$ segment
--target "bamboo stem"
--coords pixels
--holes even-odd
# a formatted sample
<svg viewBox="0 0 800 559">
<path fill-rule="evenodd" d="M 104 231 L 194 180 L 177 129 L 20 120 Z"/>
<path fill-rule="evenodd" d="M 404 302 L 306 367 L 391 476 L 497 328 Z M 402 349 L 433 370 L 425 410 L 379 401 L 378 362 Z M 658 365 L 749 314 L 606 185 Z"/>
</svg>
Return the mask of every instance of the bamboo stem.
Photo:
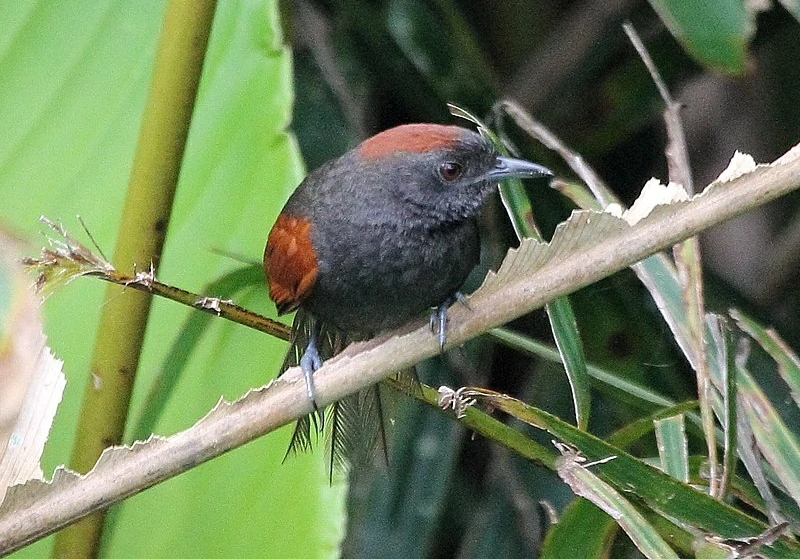
<svg viewBox="0 0 800 559">
<path fill-rule="evenodd" d="M 114 259 L 117 269 L 130 269 L 136 264 L 158 267 L 167 229 L 216 4 L 216 0 L 170 0 L 166 10 L 132 170 L 120 223 Z M 95 342 L 89 379 L 86 387 L 71 464 L 77 471 L 88 472 L 106 447 L 121 442 L 151 303 L 151 296 L 133 291 L 122 292 L 118 286 L 108 286 Z M 56 536 L 53 557 L 85 558 L 97 556 L 104 518 L 103 513 L 95 513 Z"/>
</svg>

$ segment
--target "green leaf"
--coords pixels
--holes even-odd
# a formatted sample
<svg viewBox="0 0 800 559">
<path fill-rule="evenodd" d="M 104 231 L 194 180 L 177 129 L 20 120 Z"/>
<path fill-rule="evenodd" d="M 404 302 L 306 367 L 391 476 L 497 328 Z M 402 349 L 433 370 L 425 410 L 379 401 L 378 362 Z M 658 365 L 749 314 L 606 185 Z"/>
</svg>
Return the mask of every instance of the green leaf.
<svg viewBox="0 0 800 559">
<path fill-rule="evenodd" d="M 593 473 L 583 456 L 570 449 L 564 450 L 567 446 L 557 442 L 562 451 L 562 456 L 557 463 L 557 472 L 576 494 L 590 500 L 613 518 L 626 533 L 641 552 L 650 559 L 678 559 L 677 555 L 635 507 L 616 490 Z M 608 457 L 608 461 L 613 461 L 615 457 Z"/>
<path fill-rule="evenodd" d="M 655 420 L 654 424 L 662 470 L 671 476 L 685 483 L 689 482 L 688 449 L 688 441 L 686 435 L 684 417 L 681 413 L 667 418 Z"/>
<path fill-rule="evenodd" d="M 588 433 L 582 431 L 552 415 L 508 396 L 480 389 L 462 389 L 461 396 L 488 402 L 491 406 L 527 423 L 544 430 L 573 446 L 589 460 L 602 461 L 592 467 L 592 471 L 619 490 L 635 494 L 655 511 L 672 518 L 683 526 L 692 526 L 726 539 L 755 537 L 767 529 L 763 523 L 723 502 L 719 501 L 700 491 L 675 479 L 618 448 Z M 766 557 L 788 559 L 800 553 L 800 545 L 784 537 L 771 546 L 760 551 Z M 467 408 L 467 418 L 478 410 Z"/>
<path fill-rule="evenodd" d="M 620 377 L 607 370 L 588 363 L 587 370 L 589 377 L 595 381 L 595 385 L 599 387 L 612 387 L 627 396 L 631 403 L 648 410 L 656 406 L 665 407 L 675 405 L 674 401 L 647 387 Z M 527 354 L 532 357 L 545 359 L 554 362 L 561 362 L 561 358 L 557 349 L 524 335 L 504 327 L 493 328 L 488 332 L 493 338 L 512 348 Z"/>
<path fill-rule="evenodd" d="M 774 469 L 775 473 L 792 499 L 800 506 L 800 446 L 800 442 L 795 435 L 787 426 L 743 364 L 739 364 L 738 376 L 739 396 L 741 400 L 741 411 L 748 420 L 757 444 L 764 457 Z"/>
<path fill-rule="evenodd" d="M 624 426 L 606 438 L 607 442 L 621 448 L 627 448 L 646 434 L 649 433 L 655 429 L 655 423 L 661 420 L 686 413 L 696 409 L 698 406 L 698 401 L 687 401 L 657 411 L 647 416 L 642 417 Z M 700 418 L 694 412 L 696 424 L 700 422 Z"/>
<path fill-rule="evenodd" d="M 692 56 L 702 64 L 729 74 L 739 75 L 744 71 L 747 52 L 747 45 L 755 29 L 754 17 L 742 0 L 711 0 L 703 2 L 687 2 L 683 0 L 649 0 L 651 4 L 672 34 Z"/>
<path fill-rule="evenodd" d="M 548 531 L 542 546 L 541 559 L 574 559 L 578 558 L 595 559 L 609 558 L 611 542 L 617 528 L 616 521 L 587 499 L 581 498 L 575 498 L 565 509 L 558 522 L 551 527 Z M 587 530 L 586 526 L 591 526 L 592 530 Z"/>
<path fill-rule="evenodd" d="M 144 440 L 152 433 L 170 398 L 174 393 L 182 376 L 186 373 L 186 367 L 192 355 L 214 319 L 213 315 L 197 312 L 189 314 L 173 341 L 172 345 L 163 362 L 158 376 L 153 380 L 139 416 L 132 429 L 130 438 L 134 440 Z M 245 288 L 263 284 L 263 271 L 260 266 L 247 266 L 233 271 L 212 282 L 201 292 L 209 296 L 230 299 L 241 293 Z"/>
<path fill-rule="evenodd" d="M 717 315 L 711 315 L 708 321 L 708 325 L 714 347 L 721 357 L 718 361 L 721 368 L 721 382 L 722 412 L 720 416 L 720 422 L 724 431 L 724 444 L 723 467 L 719 496 L 724 499 L 735 471 L 737 460 L 737 447 L 738 435 L 737 426 L 738 398 L 737 389 L 736 344 L 729 324 L 727 320 Z"/>
<path fill-rule="evenodd" d="M 61 219 L 75 232 L 74 215 L 81 215 L 104 251 L 112 247 L 134 149 L 163 11 L 163 2 L 121 3 L 110 0 L 84 0 L 67 3 L 14 2 L 4 6 L 0 26 L 0 120 L 5 128 L 0 138 L 0 218 L 40 244 L 38 217 L 42 214 Z M 161 279 L 194 291 L 240 265 L 211 251 L 215 248 L 260 260 L 269 226 L 302 175 L 302 164 L 293 137 L 286 132 L 292 106 L 292 61 L 278 28 L 277 2 L 260 0 L 218 5 L 160 273 Z M 256 556 L 268 549 L 278 556 L 333 557 L 343 529 L 343 485 L 329 488 L 322 454 L 300 457 L 282 466 L 289 432 L 255 442 L 132 499 L 115 509 L 115 529 L 103 543 L 106 555 L 116 557 L 156 557 L 168 548 L 189 556 Z M 214 319 L 206 327 L 155 429 L 164 435 L 189 426 L 206 413 L 221 396 L 235 398 L 275 376 L 285 351 L 285 343 Z M 74 436 L 73 427 L 89 372 L 88 361 L 104 285 L 86 278 L 49 297 L 46 307 L 46 330 L 55 353 L 64 359 L 68 385 L 46 452 L 45 473 L 67 460 Z M 132 406 L 134 416 L 144 407 L 152 381 L 183 324 L 193 313 L 169 301 L 154 301 Z M 274 312 L 262 285 L 239 296 L 236 301 L 268 314 Z M 49 539 L 16 554 L 20 557 L 48 556 Z"/>
<path fill-rule="evenodd" d="M 582 344 L 573 309 L 568 297 L 560 297 L 547 304 L 546 309 L 556 344 L 570 384 L 577 424 L 582 429 L 588 429 L 591 400 L 589 385 L 589 378 Z"/>
<path fill-rule="evenodd" d="M 754 339 L 775 361 L 778 366 L 778 372 L 790 389 L 792 397 L 798 406 L 800 406 L 800 358 L 785 342 L 774 329 L 765 327 L 737 309 L 732 309 L 730 313 L 739 327 Z"/>
</svg>

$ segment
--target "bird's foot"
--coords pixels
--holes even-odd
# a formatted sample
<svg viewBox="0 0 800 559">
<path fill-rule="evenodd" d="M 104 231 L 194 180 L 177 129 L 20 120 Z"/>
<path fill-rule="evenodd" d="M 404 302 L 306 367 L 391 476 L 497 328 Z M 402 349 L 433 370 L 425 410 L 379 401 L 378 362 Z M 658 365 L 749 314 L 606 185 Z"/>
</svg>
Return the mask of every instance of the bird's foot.
<svg viewBox="0 0 800 559">
<path fill-rule="evenodd" d="M 461 292 L 457 292 L 447 298 L 431 312 L 430 319 L 430 326 L 432 333 L 437 334 L 441 352 L 446 342 L 447 320 L 447 314 L 450 307 L 457 301 L 462 303 L 469 309 L 466 297 Z"/>
<path fill-rule="evenodd" d="M 299 362 L 306 383 L 307 395 L 314 409 L 313 417 L 315 425 L 320 432 L 324 427 L 324 414 L 319 408 L 316 401 L 316 394 L 314 384 L 313 375 L 322 365 L 322 361 L 317 346 L 317 340 L 319 332 L 316 327 L 313 329 L 306 348 Z"/>
</svg>

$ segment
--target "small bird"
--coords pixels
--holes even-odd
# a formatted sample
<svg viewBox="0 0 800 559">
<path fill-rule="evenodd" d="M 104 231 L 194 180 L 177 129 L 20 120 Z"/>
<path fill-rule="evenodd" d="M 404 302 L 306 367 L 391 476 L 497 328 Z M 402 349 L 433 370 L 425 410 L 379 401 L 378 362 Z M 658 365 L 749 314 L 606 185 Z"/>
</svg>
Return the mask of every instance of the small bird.
<svg viewBox="0 0 800 559">
<path fill-rule="evenodd" d="M 553 174 L 546 168 L 534 163 L 500 155 L 482 135 L 458 126 L 431 124 L 406 124 L 378 133 L 342 156 L 324 164 L 306 177 L 288 200 L 269 234 L 263 261 L 271 296 L 280 315 L 296 310 L 308 327 L 307 342 L 299 362 L 305 377 L 308 395 L 316 407 L 313 374 L 322 364 L 319 342 L 324 330 L 344 333 L 347 340 L 365 339 L 398 326 L 433 309 L 431 325 L 438 328 L 438 340 L 443 349 L 446 339 L 447 308 L 460 297 L 459 289 L 479 260 L 480 245 L 477 217 L 484 202 L 493 194 L 499 180 L 514 177 L 544 177 Z"/>
</svg>

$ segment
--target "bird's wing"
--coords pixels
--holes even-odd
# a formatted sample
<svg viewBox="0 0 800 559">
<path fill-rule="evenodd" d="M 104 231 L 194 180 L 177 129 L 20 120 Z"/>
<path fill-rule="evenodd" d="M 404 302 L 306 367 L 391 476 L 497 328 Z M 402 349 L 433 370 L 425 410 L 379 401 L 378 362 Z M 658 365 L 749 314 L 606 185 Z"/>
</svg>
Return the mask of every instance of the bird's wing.
<svg viewBox="0 0 800 559">
<path fill-rule="evenodd" d="M 310 292 L 316 280 L 318 270 L 316 256 L 311 239 L 311 222 L 304 218 L 281 213 L 277 219 L 269 235 L 264 257 L 264 265 L 269 284 L 269 293 L 280 314 L 294 311 Z"/>
</svg>

